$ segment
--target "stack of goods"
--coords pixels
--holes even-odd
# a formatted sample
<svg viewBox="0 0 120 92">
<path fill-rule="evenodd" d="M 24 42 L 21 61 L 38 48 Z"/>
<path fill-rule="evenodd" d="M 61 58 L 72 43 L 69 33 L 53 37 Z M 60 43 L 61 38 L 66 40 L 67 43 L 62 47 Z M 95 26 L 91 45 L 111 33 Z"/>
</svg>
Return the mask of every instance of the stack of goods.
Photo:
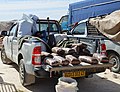
<svg viewBox="0 0 120 92">
<path fill-rule="evenodd" d="M 76 52 L 76 54 L 81 55 L 91 56 L 90 52 L 87 48 L 87 45 L 83 43 L 80 43 L 76 44 L 72 44 L 72 50 L 73 48 Z"/>
<path fill-rule="evenodd" d="M 44 60 L 46 64 L 48 64 L 52 66 L 52 67 L 57 66 L 61 65 L 60 64 L 58 61 L 52 58 L 45 58 L 45 60 Z"/>
<path fill-rule="evenodd" d="M 41 60 L 45 62 L 42 62 L 50 65 L 53 66 L 59 66 L 59 62 L 52 58 L 54 57 L 49 53 L 43 51 L 42 53 L 41 51 Z"/>
<path fill-rule="evenodd" d="M 53 59 L 57 60 L 60 64 L 60 65 L 65 66 L 69 65 L 69 61 L 64 58 L 65 57 L 57 56 L 53 56 Z"/>
<path fill-rule="evenodd" d="M 65 52 L 62 48 L 58 47 L 53 47 L 52 50 L 52 52 L 57 54 L 61 56 L 62 56 L 66 53 Z"/>
<path fill-rule="evenodd" d="M 66 55 L 66 57 L 65 55 L 66 59 L 71 63 L 69 64 L 76 65 L 80 64 L 81 60 L 79 60 L 75 57 L 71 55 Z"/>
<path fill-rule="evenodd" d="M 52 49 L 52 53 L 42 52 L 41 53 L 41 60 L 45 62 L 43 63 L 45 63 L 51 66 L 63 66 L 74 65 L 78 65 L 82 62 L 88 63 L 91 64 L 98 64 L 99 62 L 104 63 L 108 62 L 108 58 L 104 55 L 98 54 L 99 53 L 94 53 L 92 56 L 90 52 L 87 48 L 87 45 L 83 43 L 81 43 L 73 44 L 75 43 L 71 44 L 71 46 L 69 45 L 71 47 L 53 47 Z"/>
<path fill-rule="evenodd" d="M 50 53 L 42 51 L 41 54 L 41 59 L 43 62 L 45 58 L 53 58 L 53 57 Z"/>
<path fill-rule="evenodd" d="M 53 53 L 52 54 L 54 59 L 58 61 L 59 61 L 62 66 L 66 66 L 70 64 L 69 63 L 73 65 L 77 65 L 81 63 L 80 62 L 77 58 L 72 55 L 73 54 L 77 51 L 73 50 L 75 49 L 69 48 L 55 47 L 53 47 L 52 50 Z M 60 54 L 62 53 L 59 54 L 58 52 L 61 52 L 60 51 L 65 53 Z M 56 53 L 56 54 L 55 55 L 55 53 Z M 59 55 L 56 55 L 57 54 Z"/>
</svg>

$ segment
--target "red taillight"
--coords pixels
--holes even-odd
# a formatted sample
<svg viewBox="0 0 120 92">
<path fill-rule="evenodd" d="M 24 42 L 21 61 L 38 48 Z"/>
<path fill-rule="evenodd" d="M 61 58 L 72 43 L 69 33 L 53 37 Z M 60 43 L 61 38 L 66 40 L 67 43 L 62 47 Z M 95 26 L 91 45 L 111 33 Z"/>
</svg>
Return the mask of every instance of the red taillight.
<svg viewBox="0 0 120 92">
<path fill-rule="evenodd" d="M 106 45 L 105 44 L 101 44 L 101 48 L 102 50 L 106 50 Z"/>
<path fill-rule="evenodd" d="M 38 46 L 33 49 L 32 58 L 32 64 L 35 65 L 40 65 L 41 64 L 41 60 L 40 56 L 41 52 L 41 48 L 42 47 Z"/>
<path fill-rule="evenodd" d="M 102 55 L 106 55 L 106 45 L 105 44 L 101 44 L 101 53 Z"/>
</svg>

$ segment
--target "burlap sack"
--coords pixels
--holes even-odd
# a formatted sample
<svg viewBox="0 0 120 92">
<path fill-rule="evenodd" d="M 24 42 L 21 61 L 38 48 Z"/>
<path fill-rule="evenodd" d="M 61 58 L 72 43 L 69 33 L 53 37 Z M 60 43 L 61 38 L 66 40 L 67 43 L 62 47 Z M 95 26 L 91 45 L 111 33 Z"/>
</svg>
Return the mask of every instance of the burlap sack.
<svg viewBox="0 0 120 92">
<path fill-rule="evenodd" d="M 104 35 L 110 39 L 114 41 L 120 42 L 120 10 L 118 10 L 111 13 L 112 14 L 107 15 L 103 18 L 99 17 L 93 18 L 90 19 L 89 23 L 94 26 Z"/>
</svg>

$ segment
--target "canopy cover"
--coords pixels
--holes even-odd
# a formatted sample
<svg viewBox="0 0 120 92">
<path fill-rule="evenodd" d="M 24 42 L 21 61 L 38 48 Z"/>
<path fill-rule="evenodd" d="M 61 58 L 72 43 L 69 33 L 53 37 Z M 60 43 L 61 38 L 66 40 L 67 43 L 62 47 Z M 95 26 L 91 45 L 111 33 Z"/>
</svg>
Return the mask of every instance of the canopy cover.
<svg viewBox="0 0 120 92">
<path fill-rule="evenodd" d="M 106 17 L 101 17 L 91 18 L 89 21 L 90 24 L 91 22 L 91 25 L 95 26 L 101 33 L 110 39 L 117 42 L 120 42 L 120 10 L 116 10 L 118 11 L 115 11 L 110 14 L 105 16 Z"/>
</svg>

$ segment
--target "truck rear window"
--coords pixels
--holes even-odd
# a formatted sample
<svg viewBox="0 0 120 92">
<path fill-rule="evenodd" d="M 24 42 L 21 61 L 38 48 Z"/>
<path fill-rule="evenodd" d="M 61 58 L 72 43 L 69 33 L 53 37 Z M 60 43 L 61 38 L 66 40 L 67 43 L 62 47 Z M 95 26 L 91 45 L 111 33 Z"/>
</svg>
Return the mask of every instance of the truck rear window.
<svg viewBox="0 0 120 92">
<path fill-rule="evenodd" d="M 48 23 L 44 22 L 40 22 L 39 24 L 38 22 L 36 26 L 38 31 L 44 31 L 42 30 L 48 31 L 49 30 L 51 32 L 59 32 L 59 31 L 58 27 L 56 23 L 49 23 L 49 26 Z"/>
<path fill-rule="evenodd" d="M 85 34 L 86 24 L 87 23 L 81 23 L 76 27 L 75 27 L 72 33 L 78 35 L 84 35 Z"/>
</svg>

